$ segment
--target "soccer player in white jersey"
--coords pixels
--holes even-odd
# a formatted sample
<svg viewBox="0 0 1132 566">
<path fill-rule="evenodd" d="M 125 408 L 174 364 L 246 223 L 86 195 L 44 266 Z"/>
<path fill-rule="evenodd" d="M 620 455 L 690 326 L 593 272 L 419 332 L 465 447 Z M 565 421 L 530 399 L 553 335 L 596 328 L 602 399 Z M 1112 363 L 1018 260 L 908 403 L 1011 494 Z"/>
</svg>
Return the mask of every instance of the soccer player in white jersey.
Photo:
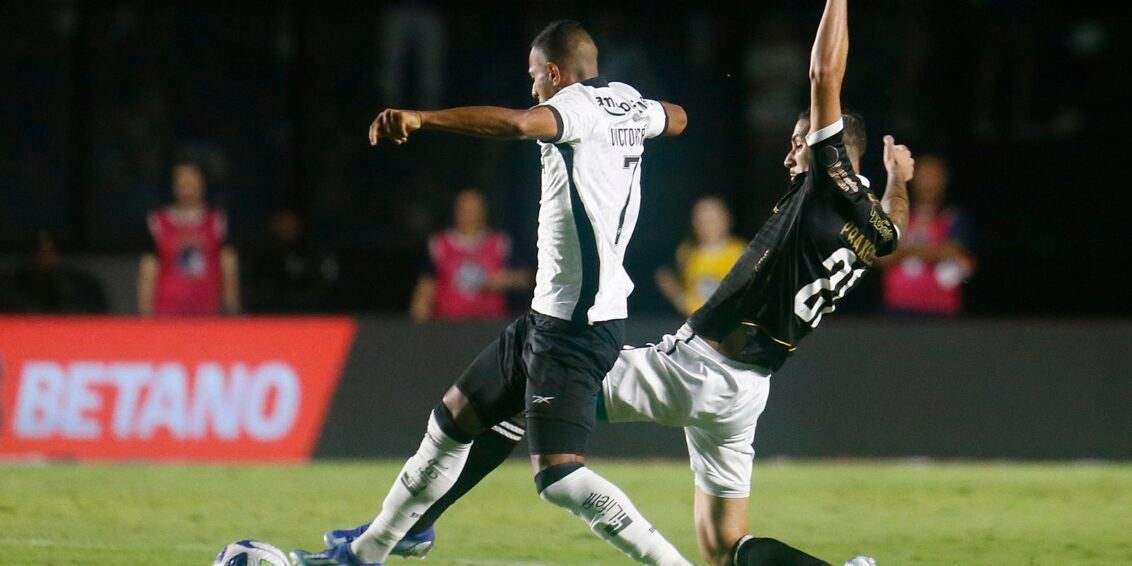
<svg viewBox="0 0 1132 566">
<path fill-rule="evenodd" d="M 791 188 L 710 299 L 673 335 L 665 336 L 659 344 L 624 350 L 603 383 L 602 408 L 610 422 L 648 421 L 684 428 L 695 479 L 695 521 L 702 557 L 712 565 L 776 565 L 819 566 L 825 562 L 774 539 L 748 536 L 747 519 L 755 426 L 768 398 L 770 378 L 805 337 L 872 265 L 876 257 L 893 252 L 908 219 L 906 183 L 913 177 L 914 163 L 908 150 L 886 135 L 884 154 L 889 179 L 883 201 L 878 201 L 857 171 L 865 146 L 864 126 L 859 116 L 841 113 L 840 93 L 848 47 L 846 0 L 828 0 L 811 55 L 811 108 L 798 119 L 784 164 L 790 173 Z M 432 532 L 432 525 L 444 510 L 481 479 L 485 466 L 467 468 L 451 491 L 423 516 L 412 532 Z M 500 463 L 504 460 L 487 445 L 474 447 L 471 459 Z M 846 564 L 874 564 L 868 557 L 856 557 Z M 501 432 L 517 441 L 519 430 L 509 428 Z M 332 531 L 327 537 L 350 537 L 350 531 Z"/>
<path fill-rule="evenodd" d="M 437 111 L 385 110 L 371 123 L 370 143 L 405 143 L 417 129 L 431 129 L 484 137 L 538 140 L 541 152 L 542 192 L 539 216 L 537 285 L 530 313 L 514 322 L 480 354 L 432 412 L 423 442 L 398 475 L 377 517 L 357 537 L 317 553 L 294 550 L 291 559 L 300 564 L 381 564 L 424 512 L 451 487 L 463 469 L 473 442 L 482 434 L 520 412 L 525 416 L 536 488 L 543 499 L 581 517 L 597 535 L 640 563 L 669 565 L 689 564 L 614 485 L 585 467 L 584 458 L 603 378 L 613 366 L 622 347 L 626 302 L 633 285 L 621 264 L 638 217 L 641 198 L 640 182 L 645 139 L 680 134 L 687 120 L 681 107 L 643 98 L 632 86 L 599 78 L 596 45 L 579 23 L 565 20 L 551 23 L 534 39 L 528 60 L 533 95 L 540 103 L 527 111 L 474 106 Z"/>
</svg>

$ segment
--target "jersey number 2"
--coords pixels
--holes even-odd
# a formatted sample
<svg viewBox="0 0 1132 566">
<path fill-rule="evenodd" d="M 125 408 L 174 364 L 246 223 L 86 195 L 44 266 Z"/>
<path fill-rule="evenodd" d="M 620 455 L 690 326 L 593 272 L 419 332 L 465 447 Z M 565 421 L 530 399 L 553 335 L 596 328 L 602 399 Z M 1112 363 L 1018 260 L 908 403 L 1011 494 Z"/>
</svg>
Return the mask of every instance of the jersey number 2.
<svg viewBox="0 0 1132 566">
<path fill-rule="evenodd" d="M 823 262 L 823 266 L 832 274 L 828 279 L 821 278 L 799 290 L 795 297 L 794 311 L 797 316 L 813 327 L 817 327 L 823 315 L 834 311 L 836 307 L 834 303 L 843 297 L 847 292 L 865 272 L 864 268 L 853 270 L 853 266 L 858 259 L 855 253 L 847 248 L 840 248 Z"/>
</svg>

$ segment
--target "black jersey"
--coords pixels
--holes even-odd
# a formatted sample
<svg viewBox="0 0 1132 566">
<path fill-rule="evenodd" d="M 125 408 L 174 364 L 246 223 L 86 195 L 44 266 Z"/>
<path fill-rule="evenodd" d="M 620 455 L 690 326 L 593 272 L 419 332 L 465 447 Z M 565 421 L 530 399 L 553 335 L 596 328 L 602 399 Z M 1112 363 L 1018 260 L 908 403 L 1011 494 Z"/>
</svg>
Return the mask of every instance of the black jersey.
<svg viewBox="0 0 1132 566">
<path fill-rule="evenodd" d="M 766 222 L 708 301 L 689 318 L 688 324 L 697 334 L 720 342 L 742 324 L 749 327 L 748 337 L 739 360 L 776 371 L 804 338 L 863 275 L 877 257 L 894 252 L 899 234 L 877 199 L 854 172 L 842 138 L 841 128 L 832 126 L 817 133 L 826 139 L 812 140 L 810 172 L 795 179 L 786 195 L 778 203 L 771 218 Z"/>
</svg>

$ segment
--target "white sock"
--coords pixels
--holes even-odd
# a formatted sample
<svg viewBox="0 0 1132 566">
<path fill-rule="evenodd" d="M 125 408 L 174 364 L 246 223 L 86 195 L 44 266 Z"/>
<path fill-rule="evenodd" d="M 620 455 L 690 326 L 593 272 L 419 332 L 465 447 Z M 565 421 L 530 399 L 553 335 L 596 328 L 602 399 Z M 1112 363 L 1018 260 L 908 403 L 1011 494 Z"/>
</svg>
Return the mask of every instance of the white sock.
<svg viewBox="0 0 1132 566">
<path fill-rule="evenodd" d="M 444 434 L 434 416 L 430 416 L 426 434 L 418 450 L 405 464 L 384 501 L 381 512 L 363 534 L 352 542 L 351 548 L 356 556 L 364 562 L 384 562 L 392 549 L 431 505 L 448 491 L 458 478 L 467 458 L 472 443 L 462 443 Z"/>
<path fill-rule="evenodd" d="M 568 510 L 588 523 L 592 531 L 601 538 L 640 563 L 664 566 L 692 566 L 679 553 L 642 515 L 623 492 L 613 484 L 585 467 L 581 467 L 544 489 L 541 496 L 544 500 Z"/>
</svg>

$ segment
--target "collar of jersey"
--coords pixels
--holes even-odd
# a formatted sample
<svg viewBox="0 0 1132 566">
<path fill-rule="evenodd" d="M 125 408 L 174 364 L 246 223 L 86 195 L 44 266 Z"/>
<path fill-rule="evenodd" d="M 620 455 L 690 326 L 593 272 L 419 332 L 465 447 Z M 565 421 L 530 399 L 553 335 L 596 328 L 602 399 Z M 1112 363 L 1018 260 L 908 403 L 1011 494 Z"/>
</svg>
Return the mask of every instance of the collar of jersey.
<svg viewBox="0 0 1132 566">
<path fill-rule="evenodd" d="M 598 76 L 580 82 L 581 85 L 596 88 L 601 88 L 608 87 L 609 83 L 607 80 L 600 76 Z"/>
</svg>

